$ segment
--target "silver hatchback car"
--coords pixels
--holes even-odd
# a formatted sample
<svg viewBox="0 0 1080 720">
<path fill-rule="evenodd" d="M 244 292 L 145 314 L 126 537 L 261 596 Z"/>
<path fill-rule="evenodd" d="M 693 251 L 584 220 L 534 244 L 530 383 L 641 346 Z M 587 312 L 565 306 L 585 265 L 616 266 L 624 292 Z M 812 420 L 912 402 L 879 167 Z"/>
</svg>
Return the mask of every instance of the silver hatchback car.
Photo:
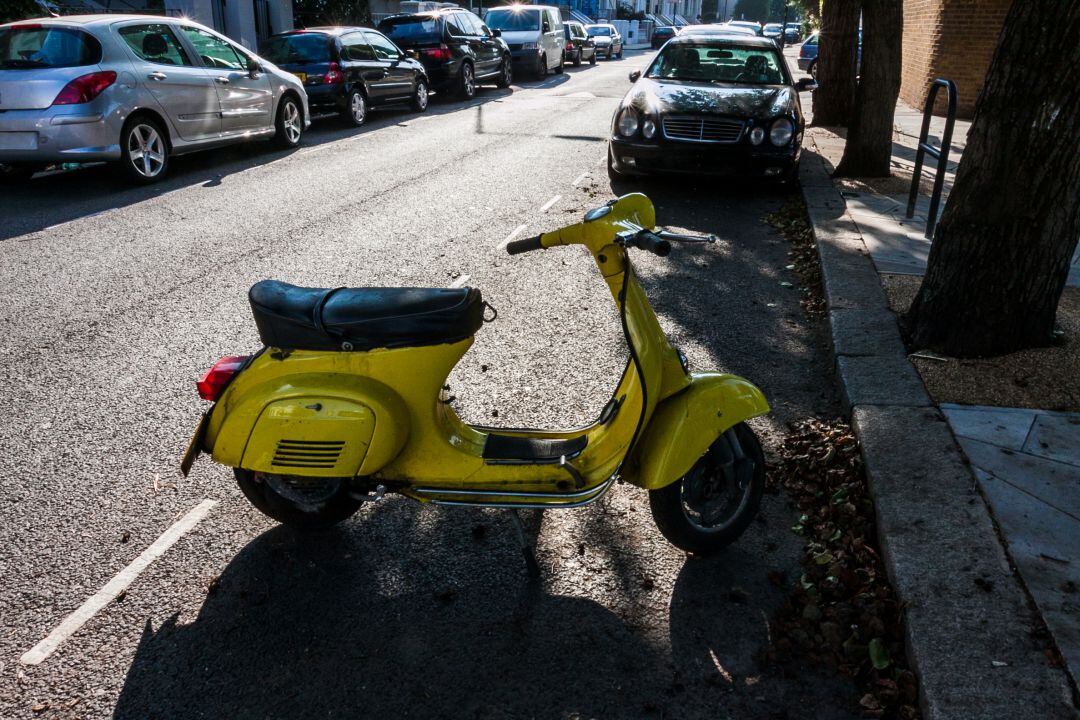
<svg viewBox="0 0 1080 720">
<path fill-rule="evenodd" d="M 136 183 L 149 183 L 166 175 L 170 156 L 256 138 L 272 138 L 283 147 L 296 147 L 310 122 L 307 97 L 301 81 L 208 28 L 185 19 L 142 15 L 95 15 L 40 19 L 0 25 L 0 180 L 27 177 L 48 164 L 113 161 Z"/>
</svg>

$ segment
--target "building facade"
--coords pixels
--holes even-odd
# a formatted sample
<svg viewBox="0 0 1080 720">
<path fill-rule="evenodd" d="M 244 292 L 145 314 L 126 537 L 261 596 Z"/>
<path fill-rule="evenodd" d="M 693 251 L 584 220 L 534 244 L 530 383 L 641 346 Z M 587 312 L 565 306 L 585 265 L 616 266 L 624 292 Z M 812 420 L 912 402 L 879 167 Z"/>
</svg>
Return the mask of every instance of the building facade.
<svg viewBox="0 0 1080 720">
<path fill-rule="evenodd" d="M 260 40 L 273 34 L 293 29 L 292 0 L 165 0 L 165 12 L 170 15 L 182 15 L 213 28 L 254 51 Z"/>
<path fill-rule="evenodd" d="M 939 78 L 954 80 L 958 90 L 958 117 L 970 118 L 999 38 L 1004 21 L 1012 0 L 904 0 L 901 98 L 915 107 L 922 108 L 933 80 Z M 939 94 L 938 111 L 944 111 L 944 92 Z"/>
</svg>

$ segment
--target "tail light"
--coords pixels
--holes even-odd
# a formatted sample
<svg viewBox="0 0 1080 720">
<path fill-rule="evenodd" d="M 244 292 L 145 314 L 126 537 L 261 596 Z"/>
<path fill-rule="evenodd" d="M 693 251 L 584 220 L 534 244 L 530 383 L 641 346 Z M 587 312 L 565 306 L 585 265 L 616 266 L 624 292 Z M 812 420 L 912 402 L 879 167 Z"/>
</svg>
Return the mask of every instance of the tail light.
<svg viewBox="0 0 1080 720">
<path fill-rule="evenodd" d="M 218 400 L 228 384 L 241 369 L 251 356 L 231 356 L 222 358 L 215 363 L 211 368 L 207 370 L 197 382 L 198 393 L 202 399 L 213 402 Z"/>
<path fill-rule="evenodd" d="M 566 44 L 565 49 L 568 52 L 572 52 L 574 49 L 573 42 L 569 40 Z"/>
<path fill-rule="evenodd" d="M 433 60 L 442 61 L 447 61 L 451 59 L 451 53 L 450 49 L 447 45 L 443 44 L 436 48 L 424 48 L 420 51 L 423 56 Z"/>
<path fill-rule="evenodd" d="M 338 84 L 343 83 L 345 78 L 340 69 L 340 65 L 336 62 L 330 62 L 329 71 L 324 75 L 324 84 Z"/>
<path fill-rule="evenodd" d="M 87 103 L 95 99 L 108 87 L 116 81 L 117 73 L 113 71 L 102 71 L 80 76 L 70 81 L 60 92 L 53 101 L 53 105 L 67 105 Z"/>
</svg>

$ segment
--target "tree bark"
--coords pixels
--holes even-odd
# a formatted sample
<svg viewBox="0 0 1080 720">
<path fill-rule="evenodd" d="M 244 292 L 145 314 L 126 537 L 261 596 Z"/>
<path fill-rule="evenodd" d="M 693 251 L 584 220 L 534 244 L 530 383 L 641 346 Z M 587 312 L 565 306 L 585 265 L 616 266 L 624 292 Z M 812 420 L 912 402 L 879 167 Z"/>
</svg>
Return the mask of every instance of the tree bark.
<svg viewBox="0 0 1080 720">
<path fill-rule="evenodd" d="M 818 87 L 813 94 L 813 126 L 847 126 L 851 119 L 854 105 L 857 49 L 860 0 L 824 0 L 817 63 L 817 77 Z"/>
<path fill-rule="evenodd" d="M 1080 233 L 1080 91 L 1080 3 L 1051 0 L 1014 0 L 983 86 L 956 179 L 931 248 L 926 275 L 906 319 L 913 346 L 961 357 L 992 356 L 1051 342 L 1056 312 Z"/>
<path fill-rule="evenodd" d="M 834 174 L 841 177 L 888 177 L 891 173 L 891 164 L 894 116 L 901 80 L 901 40 L 903 21 L 902 0 L 863 0 L 863 48 L 853 116 L 847 137 L 843 156 Z"/>
</svg>

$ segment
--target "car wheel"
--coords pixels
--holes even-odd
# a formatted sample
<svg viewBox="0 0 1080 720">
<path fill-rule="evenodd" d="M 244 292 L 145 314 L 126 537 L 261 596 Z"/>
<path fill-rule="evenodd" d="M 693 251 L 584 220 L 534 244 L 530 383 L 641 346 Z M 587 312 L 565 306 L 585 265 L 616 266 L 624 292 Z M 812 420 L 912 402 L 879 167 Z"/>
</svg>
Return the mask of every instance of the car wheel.
<svg viewBox="0 0 1080 720">
<path fill-rule="evenodd" d="M 623 174 L 615 169 L 613 156 L 610 145 L 608 149 L 607 166 L 608 179 L 613 182 L 621 180 L 624 178 Z"/>
<path fill-rule="evenodd" d="M 301 140 L 303 133 L 303 114 L 299 102 L 295 97 L 288 95 L 281 100 L 275 122 L 276 132 L 274 140 L 279 147 L 289 149 L 297 147 Z"/>
<path fill-rule="evenodd" d="M 591 56 L 589 61 L 591 65 L 595 65 L 597 61 L 597 55 L 595 51 L 595 49 L 593 53 Z"/>
<path fill-rule="evenodd" d="M 578 49 L 574 57 L 573 62 L 574 67 L 580 67 L 582 63 L 582 50 Z"/>
<path fill-rule="evenodd" d="M 31 164 L 15 163 L 17 164 L 0 164 L 0 185 L 13 186 L 29 181 L 35 173 L 43 169 L 43 165 Z"/>
<path fill-rule="evenodd" d="M 564 54 L 560 53 L 558 66 L 554 70 L 555 74 L 562 74 L 564 71 L 565 61 Z"/>
<path fill-rule="evenodd" d="M 169 161 L 169 150 L 164 131 L 156 121 L 146 116 L 137 116 L 128 120 L 121 133 L 121 166 L 127 178 L 139 184 L 147 184 L 157 181 L 167 173 Z"/>
<path fill-rule="evenodd" d="M 348 95 L 342 116 L 345 121 L 354 127 L 360 127 L 365 123 L 367 114 L 367 101 L 362 91 L 358 88 L 353 88 Z"/>
<path fill-rule="evenodd" d="M 808 72 L 812 79 L 817 83 L 817 62 L 816 60 L 810 63 L 808 68 Z"/>
<path fill-rule="evenodd" d="M 542 55 L 539 60 L 538 75 L 538 79 L 543 79 L 547 77 L 548 73 L 548 68 L 547 64 L 546 55 Z"/>
<path fill-rule="evenodd" d="M 417 112 L 423 112 L 427 109 L 429 101 L 429 96 L 427 84 L 423 79 L 418 79 L 416 85 L 411 103 L 412 109 Z"/>
<path fill-rule="evenodd" d="M 496 83 L 498 88 L 508 88 L 512 82 L 512 59 L 508 56 L 504 57 Z"/>
<path fill-rule="evenodd" d="M 459 81 L 458 94 L 464 99 L 468 100 L 474 98 L 476 91 L 474 73 L 471 63 L 463 63 L 460 73 Z"/>
<path fill-rule="evenodd" d="M 617 59 L 621 59 L 623 58 L 624 48 L 620 46 L 620 49 L 617 55 Z"/>
</svg>

